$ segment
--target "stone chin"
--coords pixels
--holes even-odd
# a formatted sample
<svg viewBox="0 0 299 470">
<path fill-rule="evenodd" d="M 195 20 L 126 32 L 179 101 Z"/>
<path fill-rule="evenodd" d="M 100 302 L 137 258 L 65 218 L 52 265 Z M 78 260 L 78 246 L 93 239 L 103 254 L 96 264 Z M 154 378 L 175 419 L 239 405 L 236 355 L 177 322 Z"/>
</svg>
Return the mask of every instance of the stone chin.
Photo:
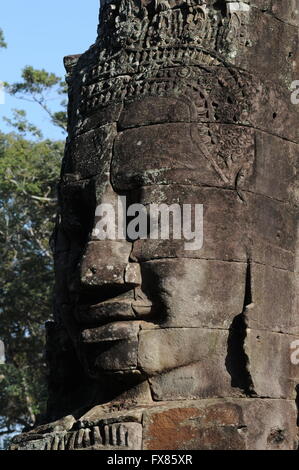
<svg viewBox="0 0 299 470">
<path fill-rule="evenodd" d="M 116 321 L 105 325 L 93 328 L 83 329 L 79 344 L 80 355 L 88 369 L 88 373 L 94 377 L 100 377 L 107 374 L 117 374 L 122 373 L 126 375 L 135 374 L 137 369 L 138 361 L 138 344 L 139 338 L 140 322 L 136 321 Z"/>
<path fill-rule="evenodd" d="M 79 355 L 87 373 L 93 378 L 100 379 L 108 375 L 128 380 L 133 378 L 142 380 L 168 372 L 179 367 L 183 367 L 197 360 L 198 346 L 196 347 L 199 339 L 192 328 L 165 328 L 149 322 L 141 321 L 117 321 L 100 327 L 83 329 L 79 343 Z M 182 352 L 181 341 L 187 345 Z M 186 342 L 189 337 L 190 345 Z"/>
</svg>

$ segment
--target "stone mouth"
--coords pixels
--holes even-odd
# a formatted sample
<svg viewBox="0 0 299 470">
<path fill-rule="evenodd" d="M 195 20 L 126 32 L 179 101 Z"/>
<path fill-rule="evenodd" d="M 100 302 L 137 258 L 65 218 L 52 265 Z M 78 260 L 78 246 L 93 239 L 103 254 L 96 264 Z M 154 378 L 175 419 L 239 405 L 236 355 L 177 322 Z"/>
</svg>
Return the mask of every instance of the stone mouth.
<svg viewBox="0 0 299 470">
<path fill-rule="evenodd" d="M 120 285 L 116 284 L 114 285 L 103 285 L 99 286 L 97 285 L 85 287 L 79 286 L 75 293 L 78 306 L 83 308 L 87 306 L 91 307 L 99 305 L 106 303 L 122 301 L 130 300 L 134 301 L 134 288 L 130 285 Z"/>
<path fill-rule="evenodd" d="M 131 321 L 148 319 L 152 314 L 154 309 L 153 304 L 148 302 L 125 299 L 118 299 L 116 298 L 111 300 L 89 305 L 78 305 L 75 310 L 75 316 L 80 329 L 103 326 L 120 321 Z"/>
<path fill-rule="evenodd" d="M 96 343 L 117 342 L 126 340 L 132 338 L 137 337 L 140 327 L 140 321 L 115 321 L 98 326 L 93 328 L 83 329 L 81 333 L 81 339 L 83 343 L 90 343 L 88 344 Z"/>
</svg>

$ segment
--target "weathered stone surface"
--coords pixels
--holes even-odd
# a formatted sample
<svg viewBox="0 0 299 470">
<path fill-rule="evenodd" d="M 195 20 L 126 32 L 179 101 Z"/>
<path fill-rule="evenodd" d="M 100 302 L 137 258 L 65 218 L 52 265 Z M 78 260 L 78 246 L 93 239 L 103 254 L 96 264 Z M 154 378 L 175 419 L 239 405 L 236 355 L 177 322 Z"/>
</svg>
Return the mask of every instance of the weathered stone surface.
<svg viewBox="0 0 299 470">
<path fill-rule="evenodd" d="M 249 171 L 254 159 L 254 133 L 235 126 L 226 126 L 212 125 L 208 126 L 180 123 L 153 125 L 125 131 L 119 134 L 116 140 L 112 169 L 112 176 L 114 184 L 119 190 L 151 184 L 170 184 L 174 183 L 201 184 L 229 187 L 233 187 L 241 167 L 245 167 Z M 243 152 L 239 152 L 239 146 L 242 141 Z"/>
<path fill-rule="evenodd" d="M 239 183 L 241 188 L 259 194 L 281 201 L 293 203 L 298 203 L 298 187 L 297 174 L 298 150 L 298 145 L 279 138 L 275 136 L 260 132 L 255 132 L 255 149 L 256 155 L 251 173 Z M 271 173 L 269 170 L 270 166 L 272 169 Z M 275 177 L 279 174 L 279 178 Z"/>
<path fill-rule="evenodd" d="M 221 370 L 223 365 L 221 360 L 225 353 L 227 337 L 227 332 L 223 331 L 194 328 L 167 328 L 160 330 L 155 330 L 141 331 L 139 337 L 138 362 L 138 367 L 148 375 L 160 374 L 166 371 L 199 362 L 195 367 L 208 369 L 211 363 L 214 367 L 218 363 L 216 374 L 221 374 Z"/>
<path fill-rule="evenodd" d="M 244 26 L 243 43 L 237 45 L 236 49 L 228 54 L 231 61 L 236 65 L 246 70 L 258 70 L 259 73 L 271 78 L 274 81 L 279 81 L 284 84 L 290 85 L 290 83 L 298 77 L 299 51 L 298 24 L 297 27 L 286 24 L 273 16 L 265 14 L 261 11 L 251 7 L 249 13 L 236 12 L 232 13 L 232 20 L 238 21 L 236 17 L 240 16 Z M 276 40 L 279 36 L 279 41 Z"/>
<path fill-rule="evenodd" d="M 120 422 L 132 422 L 141 423 L 143 415 L 143 407 L 133 407 L 120 413 L 120 409 L 110 409 L 109 405 L 99 405 L 92 408 L 85 413 L 80 419 L 81 426 L 86 427 L 96 426 L 103 425 L 112 424 Z"/>
<path fill-rule="evenodd" d="M 225 405 L 222 403 L 218 408 L 214 407 L 207 407 L 207 410 L 199 410 L 191 405 L 190 407 L 166 409 L 146 414 L 145 429 L 145 440 L 144 445 L 146 450 L 160 449 L 185 450 L 195 450 L 199 448 L 203 449 L 216 450 L 224 449 L 228 450 L 239 449 L 245 449 L 245 444 L 244 440 L 236 425 L 240 419 L 238 408 L 231 405 Z"/>
<path fill-rule="evenodd" d="M 247 251 L 250 221 L 247 213 L 247 209 L 237 191 L 225 190 L 214 188 L 205 188 L 187 185 L 155 185 L 141 188 L 137 191 L 131 192 L 131 200 L 142 204 L 148 207 L 151 203 L 160 205 L 167 201 L 167 205 L 179 204 L 183 210 L 183 204 L 203 204 L 203 245 L 201 249 L 186 250 L 184 237 L 180 240 L 174 239 L 170 226 L 171 243 L 167 240 L 149 238 L 144 240 L 140 239 L 134 242 L 133 249 L 130 256 L 133 261 L 145 261 L 162 257 L 173 258 L 202 258 L 229 261 L 247 261 Z"/>
<path fill-rule="evenodd" d="M 126 102 L 124 109 L 120 116 L 118 123 L 121 130 L 134 127 L 165 123 L 190 122 L 197 119 L 196 105 L 189 101 L 187 97 L 161 97 L 159 101 L 154 97 L 149 96 L 142 99 Z"/>
<path fill-rule="evenodd" d="M 82 330 L 81 340 L 88 351 L 88 346 L 93 344 L 96 346 L 92 349 L 92 353 L 94 356 L 96 369 L 100 371 L 119 371 L 137 368 L 138 352 L 138 342 L 139 322 L 114 322 L 114 323 L 91 329 Z"/>
<path fill-rule="evenodd" d="M 207 400 L 190 402 L 183 405 L 178 403 L 149 410 L 144 417 L 144 450 L 194 450 L 198 449 L 207 450 L 271 450 L 296 449 L 297 429 L 294 424 L 296 419 L 296 409 L 293 403 L 283 400 L 261 400 L 236 399 L 232 400 Z"/>
<path fill-rule="evenodd" d="M 286 203 L 240 190 L 240 194 L 245 200 L 247 204 L 243 204 L 237 193 L 223 192 L 211 189 L 199 189 L 191 187 L 161 187 L 158 192 L 157 186 L 152 190 L 146 187 L 131 197 L 146 205 L 155 200 L 158 205 L 167 200 L 170 204 L 199 203 L 204 205 L 204 236 L 203 247 L 199 250 L 188 252 L 185 248 L 183 240 L 179 241 L 175 240 L 170 244 L 162 240 L 139 240 L 135 242 L 131 258 L 135 260 L 145 260 L 164 257 L 191 257 L 246 261 L 248 257 L 262 264 L 267 264 L 292 271 L 294 267 L 295 260 L 296 210 Z M 218 211 L 221 204 L 222 211 Z"/>
<path fill-rule="evenodd" d="M 261 80 L 258 75 L 236 69 L 232 67 L 224 67 L 209 65 L 202 70 L 192 58 L 196 52 L 187 48 L 188 62 L 184 68 L 178 65 L 174 68 L 171 60 L 167 68 L 159 68 L 162 63 L 166 67 L 168 58 L 166 49 L 161 51 L 158 64 L 149 62 L 145 63 L 146 71 L 142 65 L 138 66 L 135 74 L 130 79 L 130 84 L 121 82 L 118 77 L 111 77 L 110 84 L 113 91 L 109 101 L 116 104 L 122 101 L 127 105 L 124 109 L 122 116 L 124 123 L 119 127 L 135 127 L 149 124 L 149 117 L 148 110 L 143 101 L 151 102 L 154 96 L 157 102 L 157 108 L 150 124 L 155 124 L 167 122 L 159 104 L 160 99 L 164 103 L 175 103 L 175 110 L 180 106 L 180 117 L 184 111 L 187 116 L 185 122 L 192 122 L 246 125 L 255 128 L 298 142 L 299 130 L 295 127 L 298 120 L 298 107 L 291 103 L 291 88 L 273 82 L 269 76 Z M 105 88 L 107 82 L 104 76 L 99 79 L 97 86 L 97 98 L 93 97 L 94 85 L 87 85 L 84 91 L 88 97 L 85 103 L 88 107 L 88 113 L 96 119 L 101 110 L 105 110 L 107 106 Z M 131 60 L 136 64 L 139 59 L 133 55 L 138 54 L 132 50 L 125 60 Z M 132 121 L 128 121 L 126 109 L 136 108 Z M 83 118 L 86 114 L 82 109 Z M 173 116 L 168 122 L 173 122 Z M 124 70 L 125 75 L 129 70 Z M 182 119 L 178 117 L 178 123 Z"/>
<path fill-rule="evenodd" d="M 113 322 L 115 323 L 105 325 L 101 327 L 96 328 L 83 331 L 82 336 L 82 340 L 87 343 L 96 343 L 100 341 L 109 342 L 115 342 L 120 341 L 126 338 L 136 338 L 139 331 L 139 322 Z"/>
<path fill-rule="evenodd" d="M 279 269 L 259 264 L 253 263 L 250 266 L 251 297 L 252 303 L 246 313 L 246 322 L 249 327 L 255 329 L 263 329 L 282 333 L 299 334 L 299 329 L 298 306 L 296 302 L 296 282 L 294 273 L 283 269 Z"/>
<path fill-rule="evenodd" d="M 252 329 L 248 329 L 245 341 L 245 351 L 249 361 L 248 366 L 255 393 L 259 396 L 263 397 L 296 399 L 296 388 L 299 381 L 299 371 L 298 366 L 291 363 L 291 343 L 299 337 L 294 336 Z"/>
<path fill-rule="evenodd" d="M 81 281 L 84 286 L 95 286 L 100 285 L 123 284 L 124 280 L 125 272 L 127 266 L 130 253 L 130 244 L 125 241 L 110 241 L 105 243 L 104 241 L 97 241 L 89 242 L 82 260 L 81 267 Z"/>
<path fill-rule="evenodd" d="M 140 367 L 150 374 L 161 373 L 151 377 L 150 382 L 154 399 L 159 401 L 168 400 L 181 400 L 185 398 L 191 399 L 245 395 L 273 398 L 295 399 L 298 380 L 298 367 L 291 363 L 291 343 L 297 338 L 290 335 L 285 335 L 262 330 L 245 329 L 242 345 L 242 329 L 235 329 L 232 325 L 229 336 L 225 331 L 212 331 L 196 329 L 189 334 L 188 345 L 182 352 L 178 344 L 187 344 L 184 335 L 188 336 L 187 331 L 175 332 L 170 331 L 161 332 L 153 331 L 144 333 L 140 338 L 139 361 Z M 149 337 L 153 346 L 152 350 L 146 345 L 150 343 Z M 200 343 L 196 346 L 196 338 Z M 178 367 L 174 367 L 175 360 Z M 239 360 L 234 356 L 239 355 Z"/>
<path fill-rule="evenodd" d="M 104 323 L 117 320 L 129 320 L 135 319 L 135 315 L 132 306 L 133 300 L 132 298 L 131 302 L 129 298 L 124 300 L 114 301 L 100 302 L 94 305 L 83 305 L 78 308 L 75 313 L 77 319 L 79 323 L 88 324 L 100 323 L 102 322 Z M 133 296 L 133 290 L 132 293 Z"/>
<path fill-rule="evenodd" d="M 120 116 L 123 107 L 122 103 L 114 103 L 105 107 L 104 107 L 91 115 L 86 117 L 83 121 L 78 123 L 78 127 L 74 127 L 73 131 L 75 134 L 84 134 L 90 131 L 98 128 L 102 126 L 106 126 L 107 124 L 111 124 L 117 122 Z"/>
<path fill-rule="evenodd" d="M 71 156 L 71 172 L 79 174 L 82 179 L 102 173 L 108 170 L 112 156 L 112 150 L 114 139 L 117 134 L 115 125 L 109 124 L 83 134 L 75 138 L 69 149 Z M 86 160 L 88 160 L 88 164 L 86 164 Z"/>
<path fill-rule="evenodd" d="M 225 367 L 226 350 L 224 348 L 221 353 L 205 359 L 205 361 L 201 361 L 190 365 L 171 370 L 160 375 L 151 377 L 150 384 L 154 400 L 160 402 L 167 400 L 174 401 L 179 400 L 183 401 L 187 399 L 191 400 L 221 397 L 232 397 L 245 395 L 239 387 L 231 388 L 231 378 Z M 228 332 L 225 337 L 228 338 Z"/>
<path fill-rule="evenodd" d="M 285 203 L 263 196 L 252 194 L 246 194 L 246 200 L 250 221 L 250 247 L 249 251 L 251 259 L 256 262 L 292 271 L 294 271 L 295 261 L 296 226 L 298 215 L 297 209 Z"/>
<path fill-rule="evenodd" d="M 279 0 L 251 0 L 251 4 L 256 7 L 263 11 L 265 11 L 271 15 L 271 14 L 275 17 L 287 23 L 293 24 L 298 28 L 299 18 L 299 8 L 298 0 L 291 0 L 287 2 L 282 2 Z"/>
<path fill-rule="evenodd" d="M 19 450 L 45 450 L 49 451 L 68 450 L 115 450 L 119 451 L 124 450 L 141 450 L 142 444 L 142 428 L 141 424 L 130 422 L 118 423 L 101 426 L 95 426 L 91 428 L 80 429 L 76 431 L 71 431 L 67 433 L 45 434 L 44 436 L 38 435 L 28 442 L 22 442 L 20 446 L 12 445 L 12 451 L 15 448 Z"/>
<path fill-rule="evenodd" d="M 199 449 L 206 450 L 284 450 L 296 448 L 297 434 L 297 427 L 293 424 L 296 419 L 296 407 L 290 401 L 265 399 L 260 400 L 242 399 L 209 400 L 178 402 L 171 403 L 166 402 L 161 406 L 149 406 L 145 408 L 137 408 L 130 412 L 118 412 L 118 420 L 113 412 L 106 410 L 103 414 L 103 406 L 99 412 L 101 418 L 96 423 L 87 420 L 83 425 L 80 420 L 76 422 L 72 430 L 53 434 L 42 433 L 28 434 L 22 436 L 22 440 L 15 438 L 12 448 L 31 450 L 74 450 L 78 449 L 97 450 L 178 450 L 182 451 Z"/>
<path fill-rule="evenodd" d="M 81 244 L 85 243 L 92 228 L 95 208 L 95 193 L 93 181 L 89 180 L 78 180 L 78 174 L 63 178 L 59 185 L 59 200 L 61 207 L 61 220 L 55 232 L 55 253 L 62 251 L 69 251 L 72 243 L 72 249 L 76 242 L 82 251 Z"/>
<path fill-rule="evenodd" d="M 187 259 L 178 260 L 164 260 L 142 263 L 141 268 L 144 281 L 142 288 L 153 303 L 154 309 L 157 313 L 157 321 L 165 327 L 183 328 L 196 327 L 219 328 L 229 328 L 234 318 L 242 312 L 244 303 L 247 265 L 243 263 L 224 262 L 220 261 Z"/>
</svg>

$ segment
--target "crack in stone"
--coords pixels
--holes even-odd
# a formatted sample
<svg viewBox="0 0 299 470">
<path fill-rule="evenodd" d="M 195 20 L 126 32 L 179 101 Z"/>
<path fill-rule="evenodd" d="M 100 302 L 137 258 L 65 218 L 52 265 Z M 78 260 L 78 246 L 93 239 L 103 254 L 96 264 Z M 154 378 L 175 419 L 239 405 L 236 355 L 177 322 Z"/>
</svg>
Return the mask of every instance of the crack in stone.
<svg viewBox="0 0 299 470">
<path fill-rule="evenodd" d="M 253 5 L 251 5 L 251 8 L 261 12 L 286 25 L 294 28 L 297 29 L 299 28 L 299 24 L 298 26 L 292 23 L 290 23 L 275 15 L 271 10 L 259 8 L 257 6 Z"/>
<path fill-rule="evenodd" d="M 139 261 L 140 264 L 144 263 L 167 260 L 172 261 L 178 261 L 182 259 L 187 260 L 196 260 L 211 261 L 229 263 L 236 263 L 247 264 L 247 260 L 229 259 L 226 260 L 222 259 L 202 257 L 180 257 L 160 256 L 162 257 L 150 258 L 146 260 Z M 291 270 L 272 265 L 253 260 L 251 260 L 251 265 L 255 264 L 275 269 L 285 271 L 291 274 L 295 274 L 293 270 Z"/>
<path fill-rule="evenodd" d="M 258 127 L 242 122 L 227 121 L 207 120 L 197 121 L 199 120 L 191 120 L 187 122 L 182 120 L 183 121 L 173 121 L 169 122 L 165 121 L 149 123 L 136 125 L 128 127 L 120 127 L 119 122 L 113 122 L 97 127 L 91 129 L 85 132 L 79 133 L 74 138 L 83 136 L 89 132 L 94 131 L 98 129 L 103 128 L 108 125 L 116 124 L 117 128 L 117 134 L 127 131 L 141 128 L 154 126 L 166 124 L 166 125 L 173 124 L 196 124 L 200 125 L 204 124 L 208 125 L 227 126 L 234 126 L 243 129 L 243 128 L 255 130 L 267 135 L 273 136 L 294 144 L 299 145 L 299 140 L 297 141 L 288 138 L 274 132 L 270 132 L 269 130 L 265 130 L 260 127 Z M 82 181 L 81 179 L 77 179 L 76 181 Z"/>
<path fill-rule="evenodd" d="M 245 350 L 245 342 L 247 335 L 247 331 L 246 312 L 248 308 L 252 303 L 251 269 L 250 260 L 247 260 L 247 266 L 245 284 L 244 305 L 242 313 L 235 317 L 229 330 L 230 331 L 228 341 L 227 356 L 225 361 L 227 370 L 231 377 L 231 387 L 239 388 L 249 397 L 257 396 L 254 390 L 254 386 L 249 367 L 249 359 Z"/>
</svg>

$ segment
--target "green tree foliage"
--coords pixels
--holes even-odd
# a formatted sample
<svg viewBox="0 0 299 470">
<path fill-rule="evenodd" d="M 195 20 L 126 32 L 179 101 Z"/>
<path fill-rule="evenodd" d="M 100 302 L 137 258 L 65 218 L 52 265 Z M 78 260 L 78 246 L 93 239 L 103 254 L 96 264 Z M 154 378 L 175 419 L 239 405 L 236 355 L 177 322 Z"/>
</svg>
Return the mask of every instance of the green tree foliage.
<svg viewBox="0 0 299 470">
<path fill-rule="evenodd" d="M 49 106 L 49 102 L 53 99 L 52 95 L 56 92 L 56 95 L 65 95 L 66 91 L 66 83 L 59 77 L 42 69 L 42 70 L 35 69 L 31 66 L 26 66 L 22 72 L 22 81 L 10 85 L 6 83 L 7 91 L 18 98 L 39 104 L 48 115 L 54 125 L 61 127 L 65 132 L 66 128 L 66 110 L 53 112 Z M 60 103 L 65 109 L 66 103 L 65 98 Z"/>
<path fill-rule="evenodd" d="M 13 111 L 13 117 L 11 118 L 3 117 L 4 121 L 17 131 L 19 135 L 25 136 L 29 134 L 31 134 L 35 137 L 40 138 L 42 138 L 42 132 L 34 124 L 30 123 L 27 119 L 27 114 L 25 110 L 15 109 Z"/>
<path fill-rule="evenodd" d="M 7 45 L 4 39 L 4 35 L 2 30 L 0 28 L 0 48 L 6 48 L 7 46 Z"/>
<path fill-rule="evenodd" d="M 52 257 L 49 247 L 49 238 L 53 228 L 56 211 L 56 191 L 64 145 L 62 141 L 53 141 L 43 138 L 40 130 L 28 121 L 25 110 L 14 110 L 13 117 L 5 121 L 12 126 L 12 132 L 8 133 L 0 132 L 0 250 L 1 254 L 0 271 L 0 339 L 5 343 L 6 363 L 0 367 L 0 436 L 14 432 L 24 426 L 28 429 L 34 425 L 40 415 L 44 413 L 46 404 L 46 375 L 44 352 L 45 333 L 44 328 L 45 321 L 51 317 L 52 303 L 53 274 Z M 36 70 L 31 67 L 27 67 L 23 70 L 21 82 L 6 86 L 9 92 L 20 98 L 34 101 L 40 105 L 50 117 L 53 124 L 65 129 L 65 109 L 53 112 L 48 105 L 49 94 L 57 93 L 62 95 L 65 91 L 65 85 L 60 78 L 43 70 Z M 0 46 L 4 36 L 0 34 Z"/>
<path fill-rule="evenodd" d="M 16 424 L 24 424 L 29 426 L 35 423 L 37 415 L 45 410 L 45 367 L 43 355 L 44 341 L 44 322 L 51 316 L 51 292 L 53 280 L 52 259 L 48 244 L 54 221 L 56 209 L 56 185 L 61 158 L 63 143 L 46 141 L 32 142 L 12 132 L 12 134 L 0 134 L 0 248 L 2 255 L 0 277 L 0 337 L 5 342 L 7 364 L 1 367 L 0 398 L 0 428 L 13 430 Z"/>
</svg>

